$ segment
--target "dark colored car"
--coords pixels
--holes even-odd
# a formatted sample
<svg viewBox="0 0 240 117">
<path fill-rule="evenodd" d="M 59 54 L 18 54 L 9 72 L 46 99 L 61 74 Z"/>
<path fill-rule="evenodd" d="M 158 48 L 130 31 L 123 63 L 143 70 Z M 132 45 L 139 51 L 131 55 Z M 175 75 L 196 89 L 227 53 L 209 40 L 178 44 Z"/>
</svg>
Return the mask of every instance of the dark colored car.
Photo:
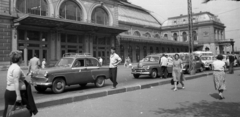
<svg viewBox="0 0 240 117">
<path fill-rule="evenodd" d="M 87 83 L 95 83 L 96 88 L 97 87 L 103 87 L 105 83 L 105 79 L 109 79 L 109 68 L 107 67 L 101 67 L 97 59 L 89 55 L 71 54 L 67 54 L 69 55 L 66 55 L 62 58 L 56 63 L 55 67 L 43 69 L 41 69 L 37 71 L 31 75 L 32 84 L 34 85 L 36 90 L 39 92 L 44 92 L 47 88 L 51 88 L 54 93 L 62 93 L 64 90 L 66 85 L 69 85 L 67 86 L 78 84 L 83 87 L 87 85 Z"/>
<path fill-rule="evenodd" d="M 194 56 L 193 59 L 192 63 L 194 68 L 194 72 L 203 72 L 205 69 L 204 63 L 202 61 L 200 57 L 196 56 Z M 189 62 L 190 64 L 189 58 L 185 58 L 184 60 L 183 58 L 183 70 L 185 73 L 189 73 L 190 75 Z"/>
<path fill-rule="evenodd" d="M 148 75 L 153 78 L 155 78 L 159 77 L 161 71 L 161 67 L 159 63 L 160 59 L 162 55 L 163 54 L 156 54 L 152 55 L 149 55 L 147 56 L 138 63 L 137 66 L 133 66 L 132 69 L 132 73 L 134 77 L 134 78 L 138 78 L 142 75 Z M 164 73 L 164 76 L 167 77 L 171 72 L 172 74 L 172 66 L 168 66 L 167 69 L 166 73 Z"/>
</svg>

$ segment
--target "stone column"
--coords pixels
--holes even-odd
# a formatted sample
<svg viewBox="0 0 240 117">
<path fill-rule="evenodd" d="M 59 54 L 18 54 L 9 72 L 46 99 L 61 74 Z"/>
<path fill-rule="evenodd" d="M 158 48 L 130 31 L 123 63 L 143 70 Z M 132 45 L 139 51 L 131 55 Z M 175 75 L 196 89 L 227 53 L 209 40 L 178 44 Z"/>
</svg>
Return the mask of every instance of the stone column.
<svg viewBox="0 0 240 117">
<path fill-rule="evenodd" d="M 12 28 L 12 50 L 17 50 L 18 42 L 18 33 L 17 28 L 19 24 L 20 23 L 18 23 L 14 24 L 14 26 Z"/>
<path fill-rule="evenodd" d="M 57 60 L 61 59 L 61 33 L 58 31 L 56 34 L 56 58 Z"/>
<path fill-rule="evenodd" d="M 86 34 L 84 37 L 84 46 L 83 44 L 84 48 L 84 53 L 89 53 L 90 52 L 89 47 L 89 36 Z"/>
<path fill-rule="evenodd" d="M 51 36 L 50 41 L 50 60 L 52 61 L 56 60 L 56 41 L 55 43 L 56 36 L 54 31 L 51 31 L 50 36 L 51 34 L 50 38 Z"/>
</svg>

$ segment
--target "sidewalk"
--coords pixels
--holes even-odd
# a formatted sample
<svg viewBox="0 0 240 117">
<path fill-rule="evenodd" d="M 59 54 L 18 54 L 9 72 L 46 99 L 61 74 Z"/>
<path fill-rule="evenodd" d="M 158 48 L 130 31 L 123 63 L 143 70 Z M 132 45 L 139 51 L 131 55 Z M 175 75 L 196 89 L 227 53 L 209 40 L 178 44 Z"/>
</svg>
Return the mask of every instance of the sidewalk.
<svg viewBox="0 0 240 117">
<path fill-rule="evenodd" d="M 123 93 L 116 95 L 112 95 L 100 98 L 86 100 L 86 101 L 77 102 L 63 105 L 40 109 L 38 114 L 35 117 L 96 117 L 196 117 L 240 117 L 240 112 L 239 114 L 240 106 L 240 87 L 239 71 L 236 71 L 234 75 L 230 74 L 227 75 L 226 83 L 227 89 L 224 93 L 226 99 L 222 100 L 218 100 L 218 96 L 217 92 L 214 88 L 213 83 L 212 76 L 202 77 L 198 79 L 190 80 L 185 81 L 186 90 L 181 89 L 177 91 L 171 90 L 172 86 L 171 85 L 155 86 L 150 87 L 152 88 L 131 92 Z"/>
</svg>

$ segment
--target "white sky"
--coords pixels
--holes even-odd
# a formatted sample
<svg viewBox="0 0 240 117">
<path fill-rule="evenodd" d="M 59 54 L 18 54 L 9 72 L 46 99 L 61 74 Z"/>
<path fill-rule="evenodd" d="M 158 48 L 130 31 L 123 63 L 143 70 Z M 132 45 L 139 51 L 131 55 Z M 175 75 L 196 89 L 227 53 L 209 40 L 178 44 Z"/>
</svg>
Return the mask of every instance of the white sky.
<svg viewBox="0 0 240 117">
<path fill-rule="evenodd" d="M 201 12 L 207 11 L 212 13 L 218 16 L 223 23 L 224 23 L 226 27 L 225 31 L 226 37 L 227 39 L 232 38 L 236 41 L 235 45 L 235 49 L 236 49 L 240 50 L 240 2 L 238 2 L 227 0 L 222 0 L 212 1 L 206 4 L 202 4 L 203 0 L 192 0 L 192 4 L 193 12 L 198 12 L 203 11 Z M 156 18 L 160 20 L 160 22 L 164 22 L 169 17 L 179 16 L 181 14 L 185 15 L 186 13 L 187 15 L 187 0 L 129 0 L 131 3 L 142 7 L 150 11 L 154 14 Z"/>
</svg>

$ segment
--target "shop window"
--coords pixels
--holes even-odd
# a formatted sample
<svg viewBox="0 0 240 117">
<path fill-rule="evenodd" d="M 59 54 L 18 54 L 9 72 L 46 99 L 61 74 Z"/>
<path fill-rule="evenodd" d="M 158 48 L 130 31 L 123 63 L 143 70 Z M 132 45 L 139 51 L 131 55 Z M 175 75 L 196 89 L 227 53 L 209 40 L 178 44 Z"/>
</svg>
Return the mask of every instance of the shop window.
<svg viewBox="0 0 240 117">
<path fill-rule="evenodd" d="M 150 47 L 150 53 L 151 55 L 154 51 L 153 52 L 153 47 Z"/>
<path fill-rule="evenodd" d="M 187 34 L 188 33 L 184 32 L 182 34 L 183 41 L 186 42 L 187 40 Z"/>
<path fill-rule="evenodd" d="M 159 53 L 159 48 L 157 46 L 156 50 L 156 53 Z"/>
<path fill-rule="evenodd" d="M 25 40 L 25 31 L 23 30 L 18 30 L 18 40 Z"/>
<path fill-rule="evenodd" d="M 37 15 L 44 16 L 48 15 L 48 8 L 47 1 L 45 0 L 16 0 L 16 8 L 18 12 L 20 12 L 28 14 L 33 14 Z"/>
<path fill-rule="evenodd" d="M 178 37 L 177 33 L 174 33 L 173 36 L 174 41 L 178 41 Z"/>
<path fill-rule="evenodd" d="M 62 4 L 60 8 L 59 15 L 60 13 L 60 18 L 68 19 L 70 20 L 81 21 L 82 17 L 82 12 L 81 8 L 74 2 L 69 0 L 67 1 L 66 1 L 63 3 Z"/>
<path fill-rule="evenodd" d="M 69 35 L 71 34 L 67 35 L 67 42 L 72 43 L 77 43 L 77 35 Z"/>
<path fill-rule="evenodd" d="M 165 48 L 163 46 L 162 48 L 162 52 L 164 53 L 165 52 Z"/>
<path fill-rule="evenodd" d="M 136 46 L 136 61 L 139 62 L 140 58 L 140 50 L 139 46 Z"/>
<path fill-rule="evenodd" d="M 139 31 L 135 31 L 133 35 L 136 36 L 140 37 L 141 35 Z"/>
<path fill-rule="evenodd" d="M 143 48 L 144 54 L 143 52 L 145 58 L 147 55 L 147 47 L 145 45 Z"/>
<path fill-rule="evenodd" d="M 92 23 L 100 24 L 105 25 L 109 25 L 109 18 L 108 14 L 105 9 L 102 8 L 102 7 L 98 7 L 93 10 L 91 19 Z"/>
<path fill-rule="evenodd" d="M 66 42 L 66 35 L 65 34 L 61 34 L 61 42 Z"/>
<path fill-rule="evenodd" d="M 40 32 L 36 31 L 28 31 L 27 34 L 27 40 L 34 41 L 40 41 Z"/>
<path fill-rule="evenodd" d="M 124 56 L 124 46 L 122 45 L 120 45 L 120 55 L 122 59 L 126 58 Z"/>
</svg>

